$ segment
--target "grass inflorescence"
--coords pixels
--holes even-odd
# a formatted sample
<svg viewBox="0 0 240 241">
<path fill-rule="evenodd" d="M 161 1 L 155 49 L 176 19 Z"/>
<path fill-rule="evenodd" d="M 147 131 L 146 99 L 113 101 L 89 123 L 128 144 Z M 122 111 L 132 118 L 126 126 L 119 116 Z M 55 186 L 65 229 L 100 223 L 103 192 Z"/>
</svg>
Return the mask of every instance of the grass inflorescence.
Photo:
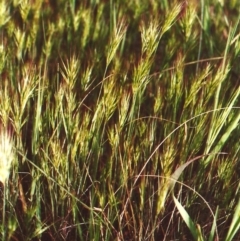
<svg viewBox="0 0 240 241">
<path fill-rule="evenodd" d="M 3 0 L 0 4 L 0 112 L 1 125 L 0 140 L 1 163 L 8 161 L 6 166 L 1 165 L 2 199 L 1 240 L 92 240 L 96 241 L 129 240 L 239 240 L 239 176 L 240 168 L 239 159 L 240 83 L 239 57 L 240 51 L 239 18 L 240 4 L 236 1 L 124 1 L 99 1 Z M 4 160 L 6 152 L 10 159 Z"/>
</svg>

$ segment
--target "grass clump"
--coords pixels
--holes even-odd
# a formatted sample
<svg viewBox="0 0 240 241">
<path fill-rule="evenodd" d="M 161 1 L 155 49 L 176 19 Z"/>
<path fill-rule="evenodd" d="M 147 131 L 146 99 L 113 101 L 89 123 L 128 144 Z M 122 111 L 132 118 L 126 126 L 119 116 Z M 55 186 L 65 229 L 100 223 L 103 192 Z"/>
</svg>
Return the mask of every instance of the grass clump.
<svg viewBox="0 0 240 241">
<path fill-rule="evenodd" d="M 166 1 L 25 1 L 1 1 L 0 14 L 0 117 L 3 130 L 11 130 L 14 158 L 9 179 L 4 187 L 1 204 L 2 216 L 2 240 L 208 240 L 239 240 L 238 214 L 239 210 L 239 80 L 239 3 L 233 0 L 228 3 L 210 1 L 174 1 L 170 3 Z"/>
</svg>

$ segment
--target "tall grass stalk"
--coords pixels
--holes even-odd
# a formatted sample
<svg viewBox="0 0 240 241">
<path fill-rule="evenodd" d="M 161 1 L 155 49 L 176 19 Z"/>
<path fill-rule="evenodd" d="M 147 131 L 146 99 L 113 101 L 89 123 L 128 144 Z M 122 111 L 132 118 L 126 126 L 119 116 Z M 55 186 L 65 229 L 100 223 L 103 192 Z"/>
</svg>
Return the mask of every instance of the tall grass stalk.
<svg viewBox="0 0 240 241">
<path fill-rule="evenodd" d="M 239 228 L 237 216 L 239 197 L 239 90 L 239 5 L 238 1 L 221 2 L 217 1 L 130 1 L 85 1 L 43 1 L 3 0 L 0 5 L 0 120 L 3 127 L 11 130 L 12 139 L 3 134 L 5 142 L 9 140 L 15 153 L 12 168 L 7 165 L 7 175 L 1 174 L 4 190 L 0 200 L 1 221 L 0 226 L 4 240 L 142 240 L 185 240 L 200 239 L 239 240 Z"/>
</svg>

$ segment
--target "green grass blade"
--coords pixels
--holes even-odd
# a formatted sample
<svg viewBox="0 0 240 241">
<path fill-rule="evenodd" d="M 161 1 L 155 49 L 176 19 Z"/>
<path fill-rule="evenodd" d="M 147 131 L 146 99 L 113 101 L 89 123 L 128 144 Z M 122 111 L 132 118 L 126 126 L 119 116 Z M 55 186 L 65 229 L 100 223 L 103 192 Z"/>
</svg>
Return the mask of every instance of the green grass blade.
<svg viewBox="0 0 240 241">
<path fill-rule="evenodd" d="M 228 127 L 226 131 L 221 138 L 218 143 L 215 147 L 213 151 L 213 152 L 217 152 L 221 150 L 221 149 L 228 139 L 231 134 L 237 127 L 240 120 L 240 114 L 238 114 L 231 122 Z M 212 157 L 210 156 L 205 160 L 204 161 L 204 165 L 206 165 L 211 161 Z"/>
<path fill-rule="evenodd" d="M 216 213 L 215 213 L 213 222 L 211 230 L 208 241 L 213 241 L 214 237 L 214 234 L 216 230 L 217 225 L 216 221 L 217 221 L 218 212 L 219 208 L 217 207 Z"/>
<path fill-rule="evenodd" d="M 190 231 L 195 241 L 198 241 L 199 240 L 199 236 L 198 234 L 199 232 L 194 223 L 187 212 L 181 204 L 175 197 L 176 196 L 172 195 L 173 199 L 178 210 L 183 219 Z"/>
<path fill-rule="evenodd" d="M 227 236 L 225 240 L 226 241 L 231 241 L 237 232 L 238 230 L 239 232 L 240 226 L 240 199 L 239 201 L 236 208 L 230 227 L 228 231 Z"/>
</svg>

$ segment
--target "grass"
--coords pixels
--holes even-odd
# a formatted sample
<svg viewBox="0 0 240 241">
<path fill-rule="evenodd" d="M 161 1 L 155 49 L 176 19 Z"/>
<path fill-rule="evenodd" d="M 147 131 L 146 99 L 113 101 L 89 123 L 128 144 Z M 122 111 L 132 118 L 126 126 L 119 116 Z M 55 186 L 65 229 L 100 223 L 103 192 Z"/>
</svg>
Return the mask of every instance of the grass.
<svg viewBox="0 0 240 241">
<path fill-rule="evenodd" d="M 1 176 L 2 186 L 0 207 L 2 213 L 1 240 L 94 240 L 115 241 L 126 240 L 239 240 L 239 122 L 240 118 L 239 57 L 240 52 L 239 31 L 239 16 L 240 6 L 238 1 L 171 1 L 102 1 L 62 1 L 43 0 L 37 1 L 18 0 L 0 2 L 0 116 L 3 133 L 11 133 L 13 159 L 9 177 Z M 3 134 L 0 138 L 0 153 L 4 152 L 4 139 L 11 140 Z M 7 173 L 2 166 L 0 173 Z"/>
</svg>

